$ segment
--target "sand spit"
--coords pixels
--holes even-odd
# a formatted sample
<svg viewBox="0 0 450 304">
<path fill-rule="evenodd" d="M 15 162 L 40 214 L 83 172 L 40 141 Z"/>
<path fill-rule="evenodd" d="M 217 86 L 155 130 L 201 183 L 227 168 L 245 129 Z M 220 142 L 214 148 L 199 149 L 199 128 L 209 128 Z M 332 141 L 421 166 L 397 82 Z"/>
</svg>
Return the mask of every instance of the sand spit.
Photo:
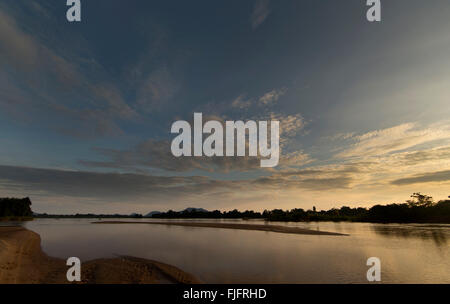
<svg viewBox="0 0 450 304">
<path fill-rule="evenodd" d="M 349 236 L 346 234 L 342 234 L 333 232 L 321 231 L 307 229 L 295 227 L 279 226 L 274 225 L 254 224 L 223 223 L 194 222 L 144 222 L 110 221 L 99 221 L 97 222 L 92 222 L 95 224 L 138 224 L 165 225 L 176 226 L 197 227 L 214 228 L 233 229 L 246 230 L 261 231 L 281 233 L 292 234 L 315 235 L 343 236 Z"/>
<path fill-rule="evenodd" d="M 66 274 L 68 268 L 64 260 L 47 256 L 41 249 L 41 240 L 39 235 L 22 227 L 0 227 L 0 284 L 67 284 Z M 194 283 L 201 283 L 196 278 L 171 265 L 149 260 L 125 256 L 111 259 L 100 259 L 82 263 L 81 270 L 82 283 L 89 284 L 125 284 Z"/>
</svg>

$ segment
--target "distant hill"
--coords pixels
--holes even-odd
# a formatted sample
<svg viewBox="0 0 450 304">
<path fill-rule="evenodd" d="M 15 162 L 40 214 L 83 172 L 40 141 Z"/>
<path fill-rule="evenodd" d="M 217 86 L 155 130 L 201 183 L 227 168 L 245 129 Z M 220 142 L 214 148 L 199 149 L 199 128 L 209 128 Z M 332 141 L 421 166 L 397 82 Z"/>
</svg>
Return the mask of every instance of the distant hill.
<svg viewBox="0 0 450 304">
<path fill-rule="evenodd" d="M 144 216 L 144 217 L 149 218 L 153 217 L 155 215 L 163 213 L 159 211 L 152 211 L 150 212 L 145 215 Z"/>
<path fill-rule="evenodd" d="M 209 212 L 208 210 L 201 208 L 197 208 L 189 207 L 185 209 L 180 212 Z"/>
</svg>

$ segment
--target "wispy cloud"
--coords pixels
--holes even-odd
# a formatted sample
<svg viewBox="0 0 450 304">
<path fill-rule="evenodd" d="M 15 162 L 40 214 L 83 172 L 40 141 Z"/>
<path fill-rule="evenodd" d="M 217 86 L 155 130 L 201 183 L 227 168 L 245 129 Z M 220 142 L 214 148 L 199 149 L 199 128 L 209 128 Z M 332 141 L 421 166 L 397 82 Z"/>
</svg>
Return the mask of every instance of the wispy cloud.
<svg viewBox="0 0 450 304">
<path fill-rule="evenodd" d="M 411 177 L 398 179 L 391 182 L 392 184 L 397 185 L 405 185 L 421 183 L 440 182 L 446 182 L 450 181 L 450 170 L 445 170 L 447 171 L 441 171 L 422 174 L 415 175 Z"/>
<path fill-rule="evenodd" d="M 407 123 L 389 128 L 372 131 L 361 135 L 352 135 L 354 134 L 345 135 L 345 139 L 351 139 L 354 143 L 336 155 L 339 158 L 359 157 L 378 156 L 388 154 L 394 152 L 408 149 L 418 145 L 438 140 L 446 140 L 450 139 L 450 125 L 446 124 L 435 124 L 425 128 L 421 127 L 415 123 Z"/>
<path fill-rule="evenodd" d="M 171 104 L 167 102 L 172 98 L 179 88 L 168 68 L 163 67 L 152 72 L 140 82 L 140 87 L 138 88 L 137 99 L 137 108 L 146 112 L 149 112 L 164 109 L 171 106 Z"/>
<path fill-rule="evenodd" d="M 0 9 L 0 49 L 3 60 L 5 59 L 13 61 L 23 68 L 36 66 L 38 57 L 38 49 L 31 36 L 24 33 L 19 29 L 14 19 L 12 18 Z"/>
<path fill-rule="evenodd" d="M 270 0 L 257 0 L 254 6 L 253 11 L 251 15 L 251 24 L 253 29 L 255 29 L 261 25 L 267 18 L 270 15 L 271 11 L 269 7 Z"/>
<path fill-rule="evenodd" d="M 251 107 L 263 107 L 267 106 L 268 107 L 275 106 L 281 97 L 286 94 L 288 89 L 284 87 L 280 89 L 274 89 L 266 93 L 259 97 L 251 98 L 247 97 L 247 94 L 241 94 L 231 102 L 231 107 L 239 109 L 247 109 Z"/>
<path fill-rule="evenodd" d="M 171 152 L 169 141 L 162 140 L 162 141 L 149 140 L 139 144 L 132 149 L 128 150 L 101 149 L 99 148 L 95 149 L 99 154 L 109 159 L 105 161 L 100 161 L 80 160 L 79 163 L 87 167 L 98 168 L 108 168 L 125 169 L 130 171 L 141 172 L 151 171 L 153 169 L 158 169 L 173 172 L 190 172 L 196 170 L 207 172 L 225 172 L 237 171 L 242 172 L 259 169 L 260 167 L 260 159 L 255 157 L 174 157 Z"/>
<path fill-rule="evenodd" d="M 268 92 L 259 98 L 259 102 L 264 105 L 271 105 L 277 102 L 280 98 L 282 96 L 287 93 L 287 88 L 283 88 L 278 90 L 275 89 L 269 92 Z"/>
<path fill-rule="evenodd" d="M 244 109 L 249 108 L 252 104 L 252 100 L 246 98 L 245 94 L 242 94 L 232 101 L 231 105 L 233 108 Z"/>
<path fill-rule="evenodd" d="M 306 123 L 304 119 L 301 114 L 286 114 L 270 112 L 269 116 L 270 120 L 280 121 L 280 137 L 283 137 L 283 139 L 288 139 L 285 137 L 294 137 L 305 127 Z"/>
<path fill-rule="evenodd" d="M 91 137 L 123 133 L 118 121 L 136 119 L 139 115 L 124 99 L 120 90 L 113 84 L 107 81 L 100 82 L 91 78 L 91 73 L 85 73 L 80 67 L 78 57 L 73 57 L 68 53 L 62 53 L 58 50 L 53 49 L 36 36 L 32 36 L 25 32 L 14 18 L 0 8 L 0 65 L 4 68 L 2 78 L 6 80 L 1 82 L 3 94 L 0 105 L 3 110 L 16 116 L 16 118 L 38 122 L 64 134 L 79 137 Z M 97 73 L 103 73 L 99 65 L 91 65 Z M 69 123 L 77 124 L 78 128 L 66 128 Z M 40 117 L 47 117 L 44 122 Z"/>
</svg>

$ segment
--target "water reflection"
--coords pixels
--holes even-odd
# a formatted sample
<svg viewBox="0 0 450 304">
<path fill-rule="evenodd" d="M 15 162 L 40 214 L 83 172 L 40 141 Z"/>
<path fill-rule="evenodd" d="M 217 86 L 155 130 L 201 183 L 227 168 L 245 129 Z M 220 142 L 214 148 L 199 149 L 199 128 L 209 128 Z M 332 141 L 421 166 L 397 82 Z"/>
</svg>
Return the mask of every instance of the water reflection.
<svg viewBox="0 0 450 304">
<path fill-rule="evenodd" d="M 433 240 L 434 244 L 439 247 L 447 247 L 447 241 L 450 236 L 449 229 L 449 225 L 424 225 L 404 224 L 402 225 L 375 225 L 371 226 L 374 232 L 377 234 L 388 237 L 403 238 L 407 239 L 412 238 L 419 238 L 423 240 Z"/>
</svg>

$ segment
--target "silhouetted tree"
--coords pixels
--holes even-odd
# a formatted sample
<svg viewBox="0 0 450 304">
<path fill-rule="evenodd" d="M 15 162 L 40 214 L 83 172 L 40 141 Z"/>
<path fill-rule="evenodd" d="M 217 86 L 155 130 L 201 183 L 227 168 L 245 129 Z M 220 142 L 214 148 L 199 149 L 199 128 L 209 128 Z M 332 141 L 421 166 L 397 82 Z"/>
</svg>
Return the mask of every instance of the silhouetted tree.
<svg viewBox="0 0 450 304">
<path fill-rule="evenodd" d="M 29 217 L 33 215 L 31 208 L 31 201 L 28 197 L 23 199 L 13 198 L 0 198 L 0 217 Z"/>
<path fill-rule="evenodd" d="M 413 193 L 411 196 L 412 200 L 407 200 L 407 202 L 410 206 L 415 207 L 428 207 L 433 205 L 433 198 L 430 196 L 421 194 L 420 192 L 416 193 Z"/>
</svg>

